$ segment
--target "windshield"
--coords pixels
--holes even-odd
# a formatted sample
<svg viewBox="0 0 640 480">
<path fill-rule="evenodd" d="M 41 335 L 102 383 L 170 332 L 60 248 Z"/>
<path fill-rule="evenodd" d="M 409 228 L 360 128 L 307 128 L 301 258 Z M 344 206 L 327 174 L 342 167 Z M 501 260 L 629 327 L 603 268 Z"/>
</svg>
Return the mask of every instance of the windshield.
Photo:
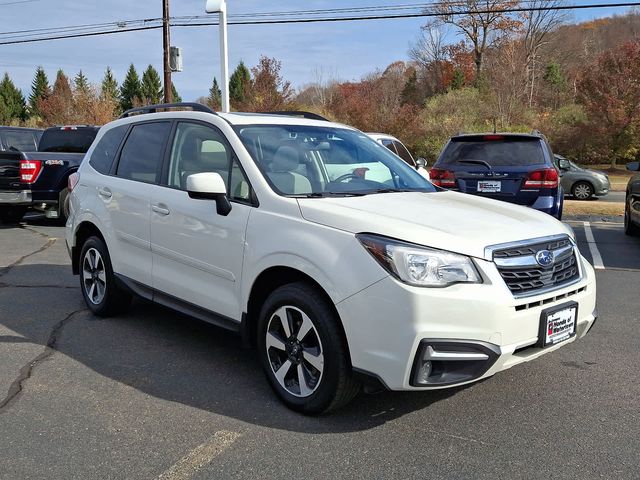
<svg viewBox="0 0 640 480">
<path fill-rule="evenodd" d="M 491 167 L 498 166 L 525 166 L 542 164 L 546 163 L 541 141 L 534 137 L 489 136 L 500 139 L 494 140 L 488 140 L 472 137 L 468 139 L 464 137 L 452 139 L 446 148 L 438 162 L 439 165 L 470 164 L 487 165 Z"/>
<path fill-rule="evenodd" d="M 315 197 L 357 195 L 402 191 L 435 192 L 435 187 L 390 151 L 361 132 L 340 128 L 274 125 L 270 126 L 244 126 L 237 129 L 239 137 L 272 186 L 278 193 L 286 195 Z"/>
</svg>

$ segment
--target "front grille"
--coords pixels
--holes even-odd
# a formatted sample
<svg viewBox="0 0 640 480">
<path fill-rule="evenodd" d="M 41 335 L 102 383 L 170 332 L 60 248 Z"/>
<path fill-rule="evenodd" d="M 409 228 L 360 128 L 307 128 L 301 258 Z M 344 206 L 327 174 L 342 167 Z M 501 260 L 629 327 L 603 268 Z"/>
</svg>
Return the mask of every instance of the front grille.
<svg viewBox="0 0 640 480">
<path fill-rule="evenodd" d="M 568 238 L 561 238 L 517 247 L 498 249 L 493 252 L 493 258 L 502 277 L 511 292 L 516 296 L 532 295 L 542 290 L 553 290 L 576 281 L 580 275 L 578 263 L 572 243 Z M 536 254 L 543 250 L 548 250 L 554 254 L 554 263 L 548 267 L 543 267 L 535 260 Z"/>
</svg>

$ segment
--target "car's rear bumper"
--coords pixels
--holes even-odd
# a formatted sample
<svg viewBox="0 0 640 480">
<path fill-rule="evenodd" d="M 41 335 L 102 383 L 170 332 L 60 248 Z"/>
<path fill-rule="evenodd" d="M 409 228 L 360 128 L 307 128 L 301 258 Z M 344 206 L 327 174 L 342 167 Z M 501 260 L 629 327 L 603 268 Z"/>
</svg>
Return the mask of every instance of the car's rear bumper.
<svg viewBox="0 0 640 480">
<path fill-rule="evenodd" d="M 32 194 L 30 190 L 18 190 L 14 191 L 0 191 L 0 205 L 6 204 L 14 206 L 15 205 L 30 205 L 32 202 Z"/>
</svg>

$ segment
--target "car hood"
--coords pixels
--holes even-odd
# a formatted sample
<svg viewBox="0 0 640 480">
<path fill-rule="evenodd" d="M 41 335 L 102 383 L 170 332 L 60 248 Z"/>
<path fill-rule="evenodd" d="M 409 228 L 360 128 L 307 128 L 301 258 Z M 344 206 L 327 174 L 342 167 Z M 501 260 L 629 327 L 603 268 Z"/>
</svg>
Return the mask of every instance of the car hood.
<svg viewBox="0 0 640 480">
<path fill-rule="evenodd" d="M 569 234 L 569 229 L 560 222 L 547 214 L 528 208 L 480 197 L 453 192 L 436 192 L 432 193 L 408 192 L 398 193 L 376 194 L 358 197 L 298 199 L 302 216 L 308 221 L 354 233 L 374 233 L 414 243 L 481 258 L 485 256 L 484 250 L 487 246 L 559 234 Z"/>
</svg>

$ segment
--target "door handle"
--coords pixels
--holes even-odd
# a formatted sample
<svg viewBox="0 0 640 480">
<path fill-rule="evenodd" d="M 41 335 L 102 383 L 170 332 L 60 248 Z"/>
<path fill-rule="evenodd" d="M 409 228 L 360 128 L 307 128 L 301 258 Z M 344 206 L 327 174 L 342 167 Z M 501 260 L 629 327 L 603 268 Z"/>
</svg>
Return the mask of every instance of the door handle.
<svg viewBox="0 0 640 480">
<path fill-rule="evenodd" d="M 106 198 L 111 198 L 112 196 L 112 192 L 107 188 L 102 188 L 98 190 L 98 194 Z"/>
<path fill-rule="evenodd" d="M 170 210 L 165 206 L 161 205 L 153 205 L 152 208 L 153 212 L 165 216 L 170 214 Z"/>
</svg>

